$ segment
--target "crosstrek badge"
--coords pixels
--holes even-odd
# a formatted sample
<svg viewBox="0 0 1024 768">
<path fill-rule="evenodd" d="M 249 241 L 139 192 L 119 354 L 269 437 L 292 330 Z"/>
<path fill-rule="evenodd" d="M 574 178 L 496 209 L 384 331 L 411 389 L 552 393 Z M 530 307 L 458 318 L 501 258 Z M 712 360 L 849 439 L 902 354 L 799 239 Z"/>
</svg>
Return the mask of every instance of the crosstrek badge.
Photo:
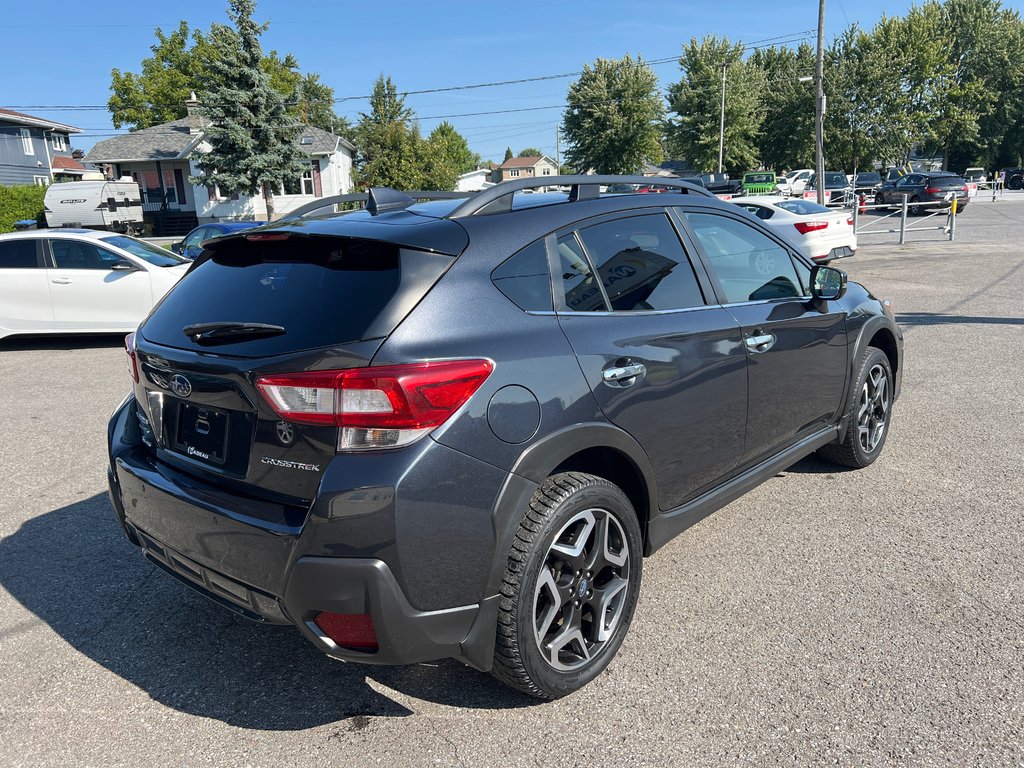
<svg viewBox="0 0 1024 768">
<path fill-rule="evenodd" d="M 262 457 L 260 463 L 287 468 L 319 472 L 321 467 L 317 464 L 313 464 L 277 459 L 270 457 Z"/>
</svg>

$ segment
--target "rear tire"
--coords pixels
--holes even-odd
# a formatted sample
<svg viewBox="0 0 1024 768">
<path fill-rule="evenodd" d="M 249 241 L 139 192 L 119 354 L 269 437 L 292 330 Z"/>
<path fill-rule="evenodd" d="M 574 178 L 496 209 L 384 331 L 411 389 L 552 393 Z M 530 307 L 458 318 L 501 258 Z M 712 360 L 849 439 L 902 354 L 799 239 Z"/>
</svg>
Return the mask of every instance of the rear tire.
<svg viewBox="0 0 1024 768">
<path fill-rule="evenodd" d="M 548 478 L 531 500 L 509 552 L 506 571 L 501 585 L 493 675 L 508 686 L 540 699 L 555 699 L 578 690 L 600 674 L 618 651 L 629 627 L 639 595 L 642 566 L 642 537 L 636 513 L 623 491 L 603 478 L 571 471 Z"/>
<path fill-rule="evenodd" d="M 893 376 L 889 359 L 883 351 L 869 346 L 862 356 L 855 387 L 852 389 L 847 410 L 851 417 L 843 440 L 825 446 L 818 450 L 820 456 L 830 462 L 853 468 L 863 468 L 873 463 L 880 455 L 886 439 L 892 412 Z"/>
<path fill-rule="evenodd" d="M 917 216 L 923 215 L 924 211 L 922 205 L 915 205 L 915 203 L 920 203 L 920 198 L 915 195 L 910 199 L 908 209 L 908 215 Z"/>
</svg>

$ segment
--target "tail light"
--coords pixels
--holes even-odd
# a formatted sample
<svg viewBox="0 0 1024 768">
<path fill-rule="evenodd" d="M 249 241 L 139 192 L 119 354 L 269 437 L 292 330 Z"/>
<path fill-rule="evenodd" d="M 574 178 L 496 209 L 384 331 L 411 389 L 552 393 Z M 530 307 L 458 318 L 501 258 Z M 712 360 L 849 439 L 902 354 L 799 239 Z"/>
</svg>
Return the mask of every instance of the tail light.
<svg viewBox="0 0 1024 768">
<path fill-rule="evenodd" d="M 935 187 L 927 187 L 924 191 L 928 194 L 933 195 L 939 194 L 943 191 L 939 188 Z"/>
<path fill-rule="evenodd" d="M 802 234 L 805 235 L 810 232 L 823 230 L 828 227 L 828 221 L 809 221 L 807 222 L 798 222 L 794 224 L 795 228 Z"/>
<path fill-rule="evenodd" d="M 124 345 L 127 358 L 127 363 L 128 371 L 134 382 L 139 382 L 138 368 L 135 350 L 135 340 L 134 342 L 135 332 L 128 334 L 125 338 Z"/>
<path fill-rule="evenodd" d="M 265 376 L 258 378 L 256 384 L 268 403 L 283 420 L 298 423 L 340 427 L 338 451 L 399 447 L 409 444 L 442 424 L 472 396 L 494 369 L 488 360 L 461 360 Z"/>
<path fill-rule="evenodd" d="M 966 185 L 962 187 L 961 191 L 966 193 L 969 191 L 969 187 Z"/>
<path fill-rule="evenodd" d="M 314 624 L 326 635 L 339 646 L 364 652 L 375 653 L 379 648 L 372 617 L 368 614 L 341 614 L 329 612 L 319 612 L 314 620 Z"/>
</svg>

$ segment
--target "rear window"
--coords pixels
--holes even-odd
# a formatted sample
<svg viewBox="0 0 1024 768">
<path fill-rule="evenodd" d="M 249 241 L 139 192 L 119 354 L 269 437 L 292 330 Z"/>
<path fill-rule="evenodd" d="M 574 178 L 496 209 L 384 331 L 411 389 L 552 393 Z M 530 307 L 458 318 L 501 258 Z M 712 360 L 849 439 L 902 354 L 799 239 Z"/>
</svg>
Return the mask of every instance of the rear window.
<svg viewBox="0 0 1024 768">
<path fill-rule="evenodd" d="M 856 182 L 859 184 L 875 184 L 881 182 L 880 174 L 871 172 L 873 173 L 860 173 L 856 178 Z"/>
<path fill-rule="evenodd" d="M 267 356 L 386 336 L 396 327 L 450 265 L 454 257 L 423 252 L 383 242 L 331 237 L 292 237 L 283 241 L 250 242 L 243 239 L 222 241 L 217 248 L 209 250 L 156 308 L 140 330 L 146 339 L 164 345 L 246 357 Z M 187 325 L 218 322 L 261 323 L 284 327 L 283 334 L 204 346 L 195 343 L 182 332 Z"/>
<path fill-rule="evenodd" d="M 785 201 L 774 204 L 779 208 L 798 215 L 808 215 L 824 213 L 828 213 L 832 210 L 809 200 L 797 199 Z"/>
<path fill-rule="evenodd" d="M 939 188 L 958 188 L 964 186 L 966 182 L 964 179 L 958 176 L 940 176 L 936 177 L 933 177 L 928 180 L 930 184 Z"/>
<path fill-rule="evenodd" d="M 825 188 L 830 188 L 843 187 L 847 186 L 848 182 L 846 175 L 838 172 L 833 173 L 825 172 Z"/>
</svg>

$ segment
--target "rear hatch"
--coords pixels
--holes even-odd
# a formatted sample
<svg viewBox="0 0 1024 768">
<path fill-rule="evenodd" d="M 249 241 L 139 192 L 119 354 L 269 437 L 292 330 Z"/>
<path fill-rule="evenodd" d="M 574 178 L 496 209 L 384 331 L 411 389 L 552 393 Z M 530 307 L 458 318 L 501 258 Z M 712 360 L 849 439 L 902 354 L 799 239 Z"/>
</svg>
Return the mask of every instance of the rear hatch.
<svg viewBox="0 0 1024 768">
<path fill-rule="evenodd" d="M 939 200 L 943 200 L 949 195 L 955 194 L 962 202 L 968 197 L 967 182 L 961 177 L 953 175 L 954 176 L 939 176 L 929 178 L 925 191 L 932 199 Z"/>
<path fill-rule="evenodd" d="M 138 380 L 134 390 L 140 407 L 144 441 L 160 463 L 228 491 L 303 509 L 315 495 L 321 478 L 338 445 L 338 427 L 286 422 L 272 409 L 256 384 L 260 376 L 366 367 L 381 344 L 452 263 L 454 256 L 364 237 L 332 236 L 296 228 L 219 238 L 198 258 L 189 272 L 156 308 L 134 337 Z M 381 225 L 375 228 L 400 237 L 402 228 Z"/>
</svg>

